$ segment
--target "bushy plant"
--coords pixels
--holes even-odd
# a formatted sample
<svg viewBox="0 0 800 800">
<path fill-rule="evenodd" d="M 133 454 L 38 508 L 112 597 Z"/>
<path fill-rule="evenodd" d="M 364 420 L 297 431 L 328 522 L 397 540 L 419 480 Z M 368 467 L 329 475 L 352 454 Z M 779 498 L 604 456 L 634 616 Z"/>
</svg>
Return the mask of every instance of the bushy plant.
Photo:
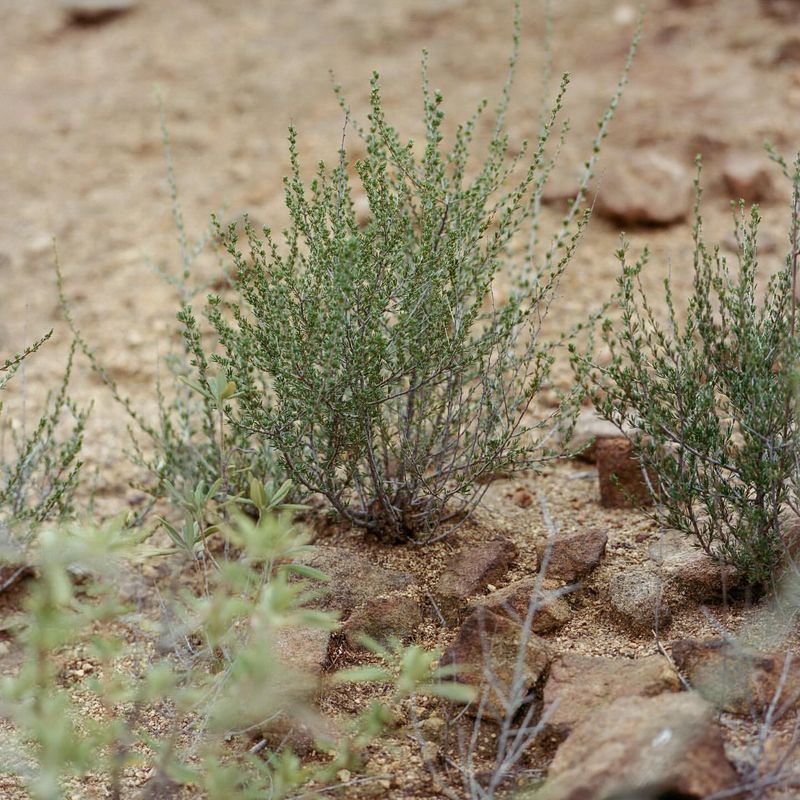
<svg viewBox="0 0 800 800">
<path fill-rule="evenodd" d="M 711 248 L 705 242 L 700 211 L 700 173 L 698 169 L 694 232 L 694 281 L 683 321 L 676 310 L 669 278 L 665 282 L 664 306 L 657 308 L 645 294 L 639 278 L 650 257 L 647 248 L 634 264 L 629 263 L 625 241 L 617 254 L 622 267 L 616 299 L 620 319 L 604 318 L 601 336 L 612 354 L 606 364 L 576 355 L 574 361 L 601 414 L 629 433 L 658 508 L 653 512 L 664 525 L 685 532 L 712 557 L 738 568 L 752 584 L 766 584 L 785 551 L 781 514 L 797 500 L 796 481 L 800 443 L 797 409 L 797 370 L 800 342 L 797 332 L 797 270 L 800 247 L 800 159 L 791 175 L 793 190 L 788 254 L 782 268 L 759 284 L 758 208 L 746 214 L 743 202 L 734 207 L 739 270 L 732 269 L 718 247 Z"/>
<path fill-rule="evenodd" d="M 48 394 L 45 411 L 31 431 L 9 425 L 0 435 L 10 439 L 10 458 L 4 451 L 0 460 L 0 534 L 5 542 L 20 535 L 24 540 L 40 524 L 47 520 L 67 518 L 74 513 L 74 496 L 81 468 L 80 453 L 89 410 L 79 408 L 68 394 L 76 344 L 72 343 L 63 377 L 57 390 Z M 24 350 L 0 364 L 0 392 L 4 389 L 27 358 L 40 349 L 51 337 L 51 331 Z"/>
<path fill-rule="evenodd" d="M 359 189 L 355 188 L 344 142 L 332 170 L 321 163 L 309 188 L 303 181 L 295 128 L 289 130 L 291 174 L 285 181 L 286 203 L 291 219 L 282 247 L 267 227 L 260 235 L 248 227 L 249 258 L 239 250 L 233 227 L 226 238 L 241 304 L 212 297 L 209 315 L 226 353 L 218 359 L 239 392 L 238 426 L 271 442 L 280 453 L 291 478 L 309 491 L 323 494 L 343 519 L 391 541 L 426 537 L 441 524 L 455 522 L 472 510 L 495 475 L 524 467 L 534 468 L 552 453 L 546 445 L 553 417 L 533 423 L 525 414 L 548 378 L 554 350 L 541 336 L 541 326 L 589 215 L 583 204 L 595 161 L 627 75 L 627 67 L 593 144 L 593 152 L 562 225 L 542 254 L 538 245 L 541 195 L 566 131 L 564 124 L 554 156 L 545 152 L 556 127 L 568 79 L 565 75 L 535 144 L 510 159 L 506 118 L 519 41 L 519 18 L 517 14 L 514 51 L 484 161 L 473 170 L 469 157 L 486 102 L 456 130 L 453 145 L 443 146 L 443 95 L 431 89 L 423 57 L 424 147 L 405 140 L 384 115 L 377 73 L 372 76 L 369 127 L 359 127 L 339 94 L 346 119 L 366 145 L 366 155 L 354 165 Z M 370 208 L 365 221 L 357 219 L 353 197 L 361 190 Z M 515 260 L 510 250 L 521 235 L 528 235 L 528 252 Z M 494 293 L 499 275 L 509 287 L 502 304 Z"/>
</svg>

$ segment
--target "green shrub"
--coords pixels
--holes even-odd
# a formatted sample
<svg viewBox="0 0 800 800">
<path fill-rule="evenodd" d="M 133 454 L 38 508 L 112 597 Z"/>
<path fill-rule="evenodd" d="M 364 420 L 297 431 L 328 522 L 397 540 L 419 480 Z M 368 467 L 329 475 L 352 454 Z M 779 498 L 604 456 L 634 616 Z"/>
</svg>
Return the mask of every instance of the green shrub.
<svg viewBox="0 0 800 800">
<path fill-rule="evenodd" d="M 70 350 L 64 375 L 57 390 L 48 394 L 45 411 L 31 432 L 9 426 L 12 455 L 7 459 L 4 452 L 0 460 L 0 534 L 4 541 L 16 538 L 20 531 L 23 539 L 29 538 L 36 527 L 47 520 L 69 518 L 74 512 L 74 496 L 82 463 L 79 458 L 89 409 L 79 409 L 68 393 L 75 349 L 74 341 Z M 0 364 L 0 391 L 4 390 L 24 361 L 51 338 L 52 330 L 23 351 Z"/>
<path fill-rule="evenodd" d="M 469 158 L 485 102 L 457 129 L 452 147 L 444 148 L 442 94 L 431 90 L 423 57 L 424 148 L 404 140 L 384 115 L 377 74 L 372 75 L 369 128 L 357 126 L 339 94 L 346 118 L 366 145 L 366 155 L 353 167 L 370 209 L 365 222 L 358 221 L 354 205 L 354 183 L 343 142 L 335 168 L 320 165 L 309 189 L 303 182 L 295 128 L 289 128 L 291 175 L 285 181 L 286 204 L 291 217 L 283 248 L 265 227 L 265 243 L 248 227 L 249 258 L 239 251 L 233 226 L 226 237 L 241 304 L 211 297 L 209 316 L 226 350 L 219 362 L 238 389 L 241 411 L 236 424 L 272 443 L 282 456 L 290 478 L 310 491 L 323 494 L 342 517 L 380 537 L 397 540 L 428 536 L 439 524 L 456 522 L 475 507 L 493 477 L 509 470 L 535 467 L 550 454 L 547 429 L 563 408 L 544 421 L 530 422 L 525 413 L 548 377 L 555 347 L 541 338 L 541 326 L 589 215 L 584 205 L 587 184 L 627 75 L 630 60 L 597 134 L 585 172 L 561 227 L 541 254 L 537 241 L 542 190 L 558 156 L 544 152 L 555 130 L 568 78 L 564 78 L 535 144 L 511 159 L 505 121 L 519 40 L 519 19 L 517 15 L 514 52 L 484 161 L 473 171 Z M 510 290 L 502 305 L 495 296 L 494 281 L 502 272 Z M 517 259 L 511 256 L 512 240 L 528 236 L 528 251 Z"/>
<path fill-rule="evenodd" d="M 797 334 L 796 278 L 800 231 L 800 160 L 796 161 L 793 176 L 793 197 L 789 233 L 790 251 L 781 269 L 759 286 L 757 233 L 760 221 L 757 206 L 747 216 L 742 202 L 734 213 L 738 246 L 738 272 L 731 269 L 718 247 L 709 248 L 704 240 L 700 207 L 700 174 L 698 169 L 694 232 L 694 283 L 682 323 L 675 309 L 670 280 L 665 280 L 665 321 L 643 291 L 639 277 L 649 258 L 648 249 L 634 265 L 627 262 L 627 243 L 616 253 L 623 267 L 616 299 L 621 315 L 619 321 L 604 318 L 601 337 L 611 350 L 610 362 L 599 364 L 575 354 L 574 363 L 591 390 L 598 411 L 621 428 L 633 427 L 632 441 L 657 505 L 654 514 L 667 526 L 685 532 L 711 556 L 742 571 L 753 585 L 767 583 L 783 554 L 782 513 L 797 500 L 796 482 L 800 441 L 796 400 L 800 339 Z"/>
</svg>

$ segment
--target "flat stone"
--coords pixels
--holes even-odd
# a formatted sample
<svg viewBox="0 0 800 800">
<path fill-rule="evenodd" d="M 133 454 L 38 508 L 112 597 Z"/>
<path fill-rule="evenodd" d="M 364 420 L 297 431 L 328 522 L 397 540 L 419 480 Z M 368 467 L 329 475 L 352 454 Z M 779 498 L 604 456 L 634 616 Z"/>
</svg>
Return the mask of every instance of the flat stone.
<svg viewBox="0 0 800 800">
<path fill-rule="evenodd" d="M 726 188 L 732 196 L 731 199 L 735 201 L 742 199 L 749 203 L 760 202 L 774 197 L 773 175 L 770 163 L 765 153 L 758 153 L 743 151 L 735 151 L 727 155 L 722 167 L 723 178 Z"/>
<path fill-rule="evenodd" d="M 653 696 L 667 692 L 678 692 L 681 687 L 679 676 L 665 658 L 655 655 L 639 659 L 596 657 L 565 652 L 554 660 L 544 690 L 544 706 L 547 717 L 545 734 L 560 741 L 570 734 L 573 729 L 591 714 L 622 697 L 639 696 Z"/>
<path fill-rule="evenodd" d="M 683 532 L 674 530 L 665 530 L 659 534 L 658 539 L 649 547 L 649 555 L 652 561 L 658 565 L 661 576 L 671 589 L 670 595 L 674 602 L 706 602 L 723 598 L 727 592 L 742 585 L 744 578 L 731 565 L 722 565 L 698 546 L 694 545 L 691 537 Z"/>
<path fill-rule="evenodd" d="M 662 694 L 652 697 L 624 697 L 617 699 L 579 723 L 559 748 L 550 767 L 547 781 L 541 788 L 518 795 L 519 800 L 610 800 L 614 798 L 636 798 L 673 797 L 700 798 L 737 785 L 739 777 L 725 756 L 723 739 L 715 719 L 716 711 L 695 692 Z"/>
<path fill-rule="evenodd" d="M 273 646 L 278 659 L 295 674 L 301 674 L 314 679 L 320 678 L 326 665 L 331 632 L 305 626 L 278 627 L 272 640 Z"/>
<path fill-rule="evenodd" d="M 668 225 L 685 219 L 691 211 L 693 202 L 693 181 L 691 172 L 679 161 L 667 154 L 648 149 L 636 151 L 618 159 L 607 168 L 599 183 L 595 209 L 599 215 L 627 224 Z"/>
<path fill-rule="evenodd" d="M 329 577 L 330 581 L 324 584 L 315 584 L 315 588 L 319 588 L 319 596 L 313 603 L 314 607 L 338 611 L 344 616 L 378 596 L 407 589 L 413 582 L 409 574 L 380 567 L 371 560 L 357 554 L 347 548 L 320 546 L 296 559 L 299 563 L 315 568 Z"/>
<path fill-rule="evenodd" d="M 651 635 L 652 630 L 663 630 L 671 621 L 671 611 L 663 596 L 663 583 L 657 574 L 643 568 L 633 568 L 617 574 L 610 579 L 608 589 L 610 605 L 619 622 L 631 632 L 640 635 Z"/>
<path fill-rule="evenodd" d="M 139 0 L 61 0 L 61 5 L 72 21 L 81 24 L 96 24 L 107 21 L 132 10 L 137 6 Z"/>
<path fill-rule="evenodd" d="M 691 684 L 704 698 L 721 710 L 749 718 L 752 713 L 762 713 L 771 703 L 777 692 L 785 666 L 785 654 L 765 653 L 718 638 L 702 640 L 685 637 L 672 643 L 672 656 L 675 663 Z M 790 662 L 779 700 L 780 707 L 795 708 L 800 704 L 800 661 L 796 657 Z"/>
<path fill-rule="evenodd" d="M 517 548 L 512 541 L 503 536 L 497 536 L 493 540 L 461 549 L 454 557 L 439 579 L 435 592 L 436 601 L 443 616 L 448 623 L 455 624 L 465 615 L 469 598 L 484 591 L 489 585 L 498 583 L 507 573 L 518 553 Z"/>
<path fill-rule="evenodd" d="M 596 460 L 596 442 L 600 439 L 617 438 L 621 436 L 619 428 L 611 422 L 601 417 L 593 409 L 582 409 L 578 415 L 570 435 L 562 435 L 560 444 L 570 453 L 575 453 L 574 457 L 593 464 Z"/>
<path fill-rule="evenodd" d="M 759 0 L 759 4 L 762 11 L 767 15 L 782 21 L 791 22 L 800 18 L 800 2 L 797 0 Z"/>
<path fill-rule="evenodd" d="M 545 556 L 549 551 L 546 573 L 546 578 L 562 580 L 568 583 L 572 583 L 585 577 L 598 565 L 604 554 L 608 537 L 606 532 L 599 528 L 593 527 L 579 531 L 557 535 L 537 543 L 537 552 L 540 563 L 544 562 Z"/>
<path fill-rule="evenodd" d="M 457 665 L 461 668 L 455 677 L 458 681 L 478 688 L 484 700 L 481 712 L 482 718 L 500 722 L 506 717 L 506 706 L 510 699 L 519 650 L 524 645 L 523 668 L 523 690 L 527 695 L 543 680 L 552 657 L 549 645 L 535 634 L 529 632 L 526 638 L 522 627 L 506 617 L 493 614 L 480 607 L 466 619 L 459 630 L 453 643 L 446 650 L 440 662 L 442 666 Z M 474 703 L 469 710 L 473 715 L 478 713 L 479 703 Z"/>
<path fill-rule="evenodd" d="M 394 638 L 402 641 L 411 638 L 417 631 L 423 621 L 422 611 L 417 600 L 407 595 L 395 593 L 376 597 L 353 611 L 342 629 L 348 644 L 353 648 L 361 647 L 360 636 L 365 635 L 383 644 Z"/>
<path fill-rule="evenodd" d="M 530 629 L 537 634 L 549 633 L 562 627 L 572 618 L 572 611 L 568 603 L 561 593 L 557 591 L 559 583 L 547 580 L 541 581 L 536 576 L 516 581 L 477 600 L 473 605 L 473 609 L 481 607 L 494 614 L 504 616 L 521 625 L 525 622 L 531 602 L 534 602 L 535 608 Z"/>
<path fill-rule="evenodd" d="M 627 438 L 620 436 L 614 438 L 604 438 L 597 441 L 595 448 L 595 457 L 597 463 L 601 505 L 606 508 L 629 508 L 650 505 L 653 501 L 642 471 L 640 463 L 634 456 L 633 446 Z"/>
</svg>

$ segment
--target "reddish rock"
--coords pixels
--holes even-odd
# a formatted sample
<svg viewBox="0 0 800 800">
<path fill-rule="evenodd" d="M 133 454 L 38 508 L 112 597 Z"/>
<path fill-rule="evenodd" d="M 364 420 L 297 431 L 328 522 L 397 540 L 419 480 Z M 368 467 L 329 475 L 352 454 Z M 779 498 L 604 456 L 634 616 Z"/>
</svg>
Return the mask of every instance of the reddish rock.
<svg viewBox="0 0 800 800">
<path fill-rule="evenodd" d="M 538 578 L 534 577 L 517 581 L 482 598 L 474 603 L 473 608 L 481 607 L 494 614 L 507 617 L 518 624 L 525 622 L 532 599 L 536 606 L 530 629 L 535 633 L 548 633 L 560 628 L 570 620 L 572 612 L 568 603 L 557 590 L 558 584 L 552 581 L 542 581 Z"/>
<path fill-rule="evenodd" d="M 738 784 L 738 775 L 726 758 L 721 734 L 716 722 L 714 709 L 694 692 L 649 697 L 624 697 L 616 700 L 579 723 L 559 748 L 549 770 L 547 782 L 539 789 L 518 795 L 521 800 L 609 800 L 613 798 L 632 798 L 673 797 L 702 798 Z"/>
<path fill-rule="evenodd" d="M 693 204 L 693 176 L 683 164 L 670 156 L 654 150 L 641 150 L 617 159 L 605 172 L 600 179 L 595 207 L 597 214 L 627 224 L 667 225 L 683 220 L 689 215 Z"/>
<path fill-rule="evenodd" d="M 684 638 L 672 643 L 672 655 L 674 662 L 695 689 L 720 710 L 739 715 L 750 717 L 752 713 L 762 713 L 773 700 L 780 684 L 786 661 L 786 654 L 765 654 L 719 638 L 703 640 Z M 779 699 L 780 707 L 797 707 L 800 702 L 800 660 L 789 660 L 789 666 Z"/>
<path fill-rule="evenodd" d="M 626 437 L 603 438 L 597 441 L 595 451 L 598 471 L 601 505 L 607 508 L 628 508 L 651 504 L 652 499 L 639 462 L 633 455 L 633 446 Z"/>
<path fill-rule="evenodd" d="M 617 620 L 632 633 L 640 635 L 650 635 L 653 630 L 663 630 L 671 623 L 671 612 L 669 606 L 663 596 L 663 582 L 659 576 L 648 570 L 637 567 L 615 575 L 610 579 L 608 587 L 609 601 Z"/>
<path fill-rule="evenodd" d="M 664 657 L 655 655 L 639 659 L 596 657 L 567 653 L 560 656 L 553 661 L 544 691 L 544 708 L 548 717 L 545 729 L 546 734 L 560 740 L 566 737 L 574 728 L 591 714 L 622 697 L 639 696 L 653 696 L 667 692 L 677 692 L 682 688 L 677 674 Z"/>
<path fill-rule="evenodd" d="M 596 444 L 599 439 L 619 438 L 621 434 L 619 428 L 611 422 L 602 418 L 593 409 L 583 409 L 578 415 L 571 431 L 564 432 L 561 437 L 561 444 L 570 454 L 574 453 L 576 458 L 591 463 L 596 462 Z"/>
<path fill-rule="evenodd" d="M 513 492 L 512 498 L 516 505 L 522 508 L 529 508 L 533 502 L 533 495 L 528 490 L 523 487 L 519 487 Z"/>
<path fill-rule="evenodd" d="M 760 7 L 765 14 L 781 21 L 791 22 L 800 19 L 800 0 L 760 0 Z"/>
<path fill-rule="evenodd" d="M 526 695 L 543 680 L 552 657 L 551 650 L 545 641 L 533 633 L 529 633 L 526 640 L 522 627 L 506 617 L 500 616 L 479 608 L 465 620 L 454 641 L 444 654 L 440 662 L 442 666 L 459 665 L 460 669 L 456 677 L 457 681 L 478 687 L 484 700 L 481 713 L 483 718 L 502 722 L 506 715 L 506 704 L 510 697 L 519 651 L 524 643 L 523 672 L 523 690 Z M 471 707 L 471 713 L 476 714 L 480 704 L 476 703 Z"/>
<path fill-rule="evenodd" d="M 597 566 L 604 554 L 607 541 L 607 532 L 595 527 L 580 531 L 558 535 L 539 542 L 537 546 L 537 552 L 540 563 L 544 561 L 545 555 L 549 553 L 546 572 L 546 577 L 565 581 L 571 583 L 583 578 Z"/>
<path fill-rule="evenodd" d="M 413 636 L 423 621 L 420 605 L 413 597 L 400 594 L 391 594 L 377 597 L 355 610 L 348 619 L 342 629 L 348 644 L 352 647 L 360 647 L 360 635 L 366 635 L 384 644 L 391 638 L 404 640 Z"/>
<path fill-rule="evenodd" d="M 722 172 L 726 188 L 735 201 L 742 199 L 749 203 L 760 202 L 771 198 L 774 193 L 772 173 L 769 160 L 765 154 L 737 151 L 729 154 L 723 163 Z"/>
<path fill-rule="evenodd" d="M 506 574 L 517 555 L 517 549 L 513 542 L 501 535 L 494 539 L 474 546 L 467 547 L 458 552 L 439 579 L 435 594 L 438 606 L 442 614 L 449 623 L 456 624 L 466 611 L 468 598 L 483 591 L 488 585 L 499 582 Z"/>
</svg>

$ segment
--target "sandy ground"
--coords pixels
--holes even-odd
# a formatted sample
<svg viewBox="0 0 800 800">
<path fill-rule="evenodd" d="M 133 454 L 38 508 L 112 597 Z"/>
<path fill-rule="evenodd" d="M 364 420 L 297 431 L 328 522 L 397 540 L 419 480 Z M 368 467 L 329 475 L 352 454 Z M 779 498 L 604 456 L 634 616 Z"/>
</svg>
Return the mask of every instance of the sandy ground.
<svg viewBox="0 0 800 800">
<path fill-rule="evenodd" d="M 10 354 L 52 326 L 55 340 L 29 362 L 8 407 L 18 419 L 30 415 L 59 376 L 69 337 L 58 308 L 51 240 L 56 239 L 69 299 L 80 327 L 123 390 L 151 414 L 158 363 L 173 341 L 176 294 L 147 260 L 174 274 L 181 270 L 159 128 L 159 95 L 163 103 L 188 232 L 201 235 L 213 210 L 248 211 L 254 220 L 279 228 L 285 220 L 280 181 L 287 168 L 286 126 L 296 123 L 305 164 L 336 157 L 343 119 L 331 90 L 330 70 L 343 86 L 356 115 L 364 111 L 371 69 L 381 72 L 387 114 L 406 135 L 420 137 L 419 55 L 427 47 L 433 84 L 444 91 L 450 122 L 465 118 L 482 96 L 497 97 L 510 47 L 512 8 L 508 0 L 404 0 L 392 3 L 363 0 L 181 0 L 169 3 L 143 0 L 135 11 L 98 27 L 71 27 L 54 0 L 1 0 L 0 11 L 0 354 Z M 729 200 L 721 179 L 721 160 L 732 150 L 758 153 L 765 138 L 789 154 L 800 142 L 800 57 L 793 28 L 763 14 L 755 0 L 684 3 L 656 0 L 649 7 L 640 52 L 600 164 L 600 192 L 603 171 L 639 147 L 659 147 L 690 166 L 697 151 L 704 156 L 707 229 L 720 238 L 730 229 Z M 596 122 L 611 95 L 633 33 L 636 6 L 607 0 L 560 0 L 554 3 L 554 72 L 574 75 L 565 107 L 573 128 L 564 157 L 565 172 L 584 158 Z M 594 480 L 567 479 L 578 468 L 564 464 L 535 484 L 546 494 L 563 525 L 603 524 L 610 530 L 609 557 L 593 582 L 642 559 L 649 525 L 637 513 L 601 511 Z M 98 509 L 109 514 L 125 506 L 131 469 L 124 457 L 125 418 L 96 378 L 81 363 L 73 388 L 78 401 L 95 401 L 86 446 L 87 467 L 97 470 Z M 552 333 L 579 321 L 613 290 L 619 225 L 595 218 L 567 274 L 548 329 Z M 544 53 L 542 4 L 525 1 L 522 51 L 510 122 L 513 142 L 536 135 Z M 574 622 L 558 634 L 558 646 L 594 653 L 636 655 L 653 650 L 653 642 L 627 639 L 605 619 L 600 592 L 589 591 Z M 691 238 L 688 223 L 666 228 L 628 231 L 635 251 L 648 240 L 655 254 L 644 281 L 656 291 L 665 274 L 671 274 L 681 295 L 691 282 Z M 464 528 L 458 543 L 480 537 L 487 527 L 507 530 L 524 549 L 543 529 L 538 507 L 521 512 L 506 496 L 517 483 L 496 486 L 473 528 Z M 376 551 L 375 559 L 416 572 L 423 585 L 455 545 L 445 542 L 420 569 L 406 551 Z M 434 797 L 423 769 L 398 776 L 389 796 Z M 783 247 L 787 207 L 781 193 L 763 208 L 764 226 Z M 712 633 L 701 614 L 684 612 L 674 621 L 673 634 Z M 214 278 L 216 265 L 211 257 L 198 263 L 197 281 Z M 425 644 L 445 644 L 449 633 L 429 629 L 422 635 Z M 735 628 L 743 611 L 728 610 L 721 620 Z M 766 257 L 765 266 L 774 266 L 780 254 Z M 781 47 L 796 56 L 780 60 Z"/>
</svg>

